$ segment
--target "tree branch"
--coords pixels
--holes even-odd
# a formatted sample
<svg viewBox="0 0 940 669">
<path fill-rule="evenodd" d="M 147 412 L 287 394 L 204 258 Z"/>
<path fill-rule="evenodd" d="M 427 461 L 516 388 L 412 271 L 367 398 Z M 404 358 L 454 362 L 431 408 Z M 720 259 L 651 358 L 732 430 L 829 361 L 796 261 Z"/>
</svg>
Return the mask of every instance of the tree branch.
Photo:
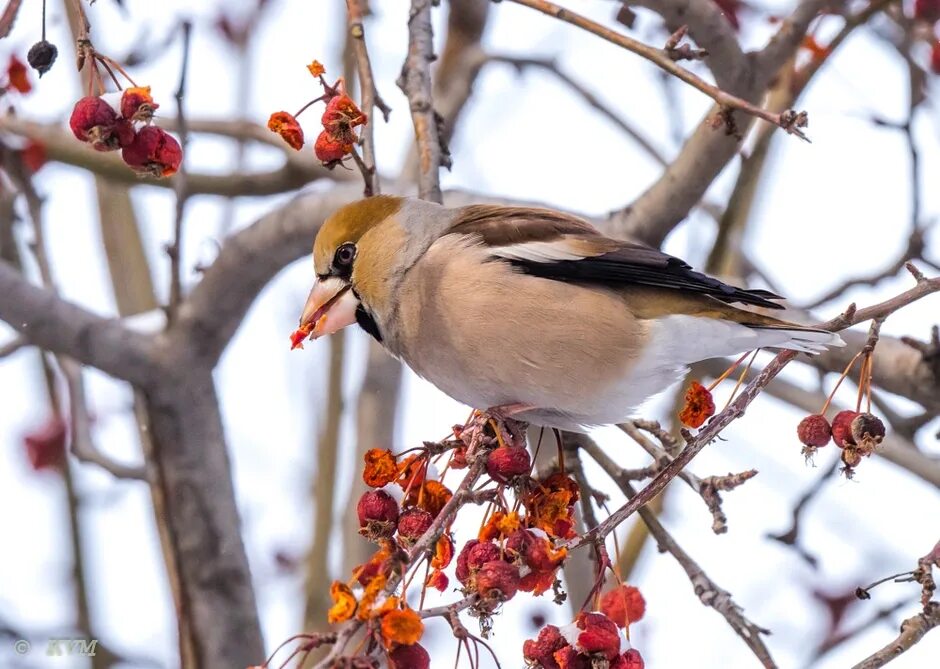
<svg viewBox="0 0 940 669">
<path fill-rule="evenodd" d="M 152 382 L 157 372 L 149 339 L 127 329 L 117 321 L 101 318 L 72 303 L 58 297 L 52 291 L 34 286 L 7 263 L 0 261 L 0 319 L 4 320 L 32 344 L 44 349 L 73 358 L 81 362 L 95 367 L 114 377 L 145 387 Z"/>
<path fill-rule="evenodd" d="M 940 602 L 930 602 L 925 610 L 901 622 L 899 637 L 869 657 L 855 665 L 852 669 L 877 669 L 885 665 L 910 649 L 924 637 L 931 629 L 940 626 Z"/>
<path fill-rule="evenodd" d="M 430 63 L 434 60 L 431 15 L 431 0 L 412 0 L 408 23 L 409 35 L 408 53 L 398 83 L 399 87 L 407 96 L 412 117 L 418 152 L 418 192 L 420 198 L 440 203 L 442 199 L 439 174 L 441 166 L 450 167 L 450 156 L 441 143 L 440 125 L 433 107 L 432 84 L 430 73 Z"/>
</svg>

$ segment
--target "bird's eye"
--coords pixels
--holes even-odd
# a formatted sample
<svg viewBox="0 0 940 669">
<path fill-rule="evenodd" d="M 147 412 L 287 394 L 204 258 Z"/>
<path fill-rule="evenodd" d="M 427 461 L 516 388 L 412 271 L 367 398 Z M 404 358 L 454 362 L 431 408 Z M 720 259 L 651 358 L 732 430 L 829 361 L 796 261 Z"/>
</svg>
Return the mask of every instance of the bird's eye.
<svg viewBox="0 0 940 669">
<path fill-rule="evenodd" d="M 348 242 L 338 247 L 334 255 L 333 264 L 336 269 L 341 270 L 348 270 L 351 266 L 357 251 L 355 244 Z"/>
</svg>

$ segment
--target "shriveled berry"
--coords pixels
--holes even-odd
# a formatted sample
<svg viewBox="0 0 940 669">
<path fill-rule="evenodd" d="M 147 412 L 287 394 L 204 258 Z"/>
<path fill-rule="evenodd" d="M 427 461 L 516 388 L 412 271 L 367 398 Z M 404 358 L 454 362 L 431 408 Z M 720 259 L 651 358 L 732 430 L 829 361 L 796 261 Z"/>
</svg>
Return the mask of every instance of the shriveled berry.
<svg viewBox="0 0 940 669">
<path fill-rule="evenodd" d="M 608 661 L 612 660 L 620 654 L 620 633 L 615 623 L 602 613 L 586 613 L 578 615 L 577 627 L 582 630 L 577 639 L 577 645 L 587 654 L 604 656 Z"/>
<path fill-rule="evenodd" d="M 178 170 L 182 160 L 182 150 L 177 140 L 161 128 L 154 126 L 144 126 L 136 135 L 133 142 L 123 148 L 122 157 L 125 162 L 136 171 L 156 177 L 166 177 L 172 175 Z"/>
<path fill-rule="evenodd" d="M 399 510 L 397 502 L 387 493 L 381 490 L 370 490 L 363 494 L 357 505 L 357 511 L 361 534 L 371 539 L 388 538 L 394 534 L 399 516 Z"/>
<path fill-rule="evenodd" d="M 554 656 L 556 652 L 569 645 L 566 639 L 561 635 L 558 627 L 554 625 L 548 625 L 540 629 L 537 639 L 525 641 L 523 647 L 524 659 L 532 665 L 546 669 L 558 669 L 559 666 Z"/>
<path fill-rule="evenodd" d="M 428 651 L 420 644 L 416 643 L 409 645 L 400 645 L 396 647 L 388 654 L 389 664 L 389 669 L 429 669 L 430 665 L 430 657 Z"/>
<path fill-rule="evenodd" d="M 850 425 L 850 429 L 853 440 L 858 444 L 865 444 L 871 447 L 880 444 L 886 434 L 884 423 L 876 416 L 870 413 L 859 413 L 852 421 Z"/>
<path fill-rule="evenodd" d="M 520 578 L 518 568 L 502 560 L 496 559 L 483 564 L 476 575 L 476 591 L 483 600 L 490 603 L 498 603 L 507 601 L 515 595 L 519 587 Z"/>
<path fill-rule="evenodd" d="M 41 40 L 32 45 L 27 54 L 27 60 L 30 66 L 38 71 L 40 78 L 53 66 L 58 54 L 57 47 L 52 43 L 46 40 Z"/>
<path fill-rule="evenodd" d="M 152 119 L 155 110 L 159 108 L 158 104 L 154 102 L 150 94 L 150 86 L 144 87 L 131 87 L 124 90 L 121 97 L 120 104 L 121 116 L 126 120 L 138 122 L 149 123 Z"/>
<path fill-rule="evenodd" d="M 645 613 L 646 605 L 644 597 L 636 587 L 628 585 L 621 585 L 609 591 L 602 596 L 599 609 L 618 626 L 624 628 L 641 619 Z"/>
<path fill-rule="evenodd" d="M 807 446 L 818 448 L 825 446 L 828 442 L 832 435 L 832 429 L 827 419 L 822 414 L 815 414 L 806 417 L 800 422 L 797 428 L 797 434 L 800 442 Z"/>
<path fill-rule="evenodd" d="M 433 516 L 425 510 L 416 507 L 412 507 L 400 514 L 397 527 L 399 537 L 406 546 L 410 546 L 427 531 L 433 522 Z"/>
<path fill-rule="evenodd" d="M 286 111 L 279 111 L 271 114 L 267 124 L 268 129 L 280 135 L 290 147 L 298 151 L 304 146 L 304 133 L 296 118 Z"/>
<path fill-rule="evenodd" d="M 347 135 L 352 129 L 367 122 L 367 116 L 358 107 L 353 100 L 346 95 L 339 95 L 330 99 L 321 118 L 322 125 L 333 136 Z"/>
<path fill-rule="evenodd" d="M 851 410 L 843 410 L 836 414 L 832 422 L 831 430 L 834 443 L 842 449 L 847 444 L 855 445 L 851 432 L 851 423 L 859 413 Z"/>
<path fill-rule="evenodd" d="M 462 584 L 467 585 L 472 578 L 484 563 L 500 558 L 500 549 L 493 543 L 470 540 L 463 547 L 457 557 L 455 575 Z"/>
<path fill-rule="evenodd" d="M 610 665 L 610 669 L 645 669 L 645 663 L 639 652 L 635 649 L 631 648 L 613 661 Z"/>
<path fill-rule="evenodd" d="M 499 447 L 489 453 L 486 466 L 487 473 L 496 481 L 503 482 L 528 474 L 531 468 L 531 459 L 527 449 L 523 447 Z"/>
<path fill-rule="evenodd" d="M 118 130 L 118 115 L 112 106 L 99 97 L 91 96 L 86 96 L 77 101 L 73 109 L 69 122 L 70 128 L 77 139 L 90 144 L 96 149 L 105 151 L 119 149 L 121 145 Z"/>
<path fill-rule="evenodd" d="M 324 163 L 329 164 L 339 162 L 348 154 L 352 152 L 352 142 L 344 139 L 338 140 L 325 130 L 317 136 L 314 147 L 315 156 Z"/>
<path fill-rule="evenodd" d="M 862 455 L 856 446 L 850 444 L 844 447 L 841 455 L 841 459 L 844 465 L 848 468 L 853 468 L 859 465 L 862 459 Z"/>
</svg>

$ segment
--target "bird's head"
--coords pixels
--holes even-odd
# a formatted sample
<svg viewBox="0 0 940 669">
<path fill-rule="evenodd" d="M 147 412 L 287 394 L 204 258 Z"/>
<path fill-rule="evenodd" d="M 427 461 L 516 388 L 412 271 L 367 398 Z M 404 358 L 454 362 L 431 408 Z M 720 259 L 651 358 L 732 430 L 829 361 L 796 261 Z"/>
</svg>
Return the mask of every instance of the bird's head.
<svg viewBox="0 0 940 669">
<path fill-rule="evenodd" d="M 382 340 L 382 326 L 394 305 L 397 286 L 405 272 L 449 225 L 450 211 L 436 204 L 393 196 L 375 196 L 345 205 L 325 220 L 316 237 L 313 248 L 313 256 L 316 279 L 301 315 L 299 330 L 312 339 L 334 333 L 355 322 L 377 339 Z"/>
</svg>

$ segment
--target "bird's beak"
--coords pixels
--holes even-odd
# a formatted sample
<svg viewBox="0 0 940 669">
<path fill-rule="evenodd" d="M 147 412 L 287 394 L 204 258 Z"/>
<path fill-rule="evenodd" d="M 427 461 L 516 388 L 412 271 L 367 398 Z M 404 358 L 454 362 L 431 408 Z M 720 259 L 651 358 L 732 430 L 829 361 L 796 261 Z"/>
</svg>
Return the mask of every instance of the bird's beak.
<svg viewBox="0 0 940 669">
<path fill-rule="evenodd" d="M 309 339 L 315 339 L 321 336 L 332 334 L 347 326 L 356 322 L 356 313 L 359 303 L 348 282 L 335 277 L 325 279 L 318 279 L 312 288 L 301 315 L 299 328 L 292 337 L 293 348 L 300 346 L 303 338 L 309 335 Z"/>
</svg>

